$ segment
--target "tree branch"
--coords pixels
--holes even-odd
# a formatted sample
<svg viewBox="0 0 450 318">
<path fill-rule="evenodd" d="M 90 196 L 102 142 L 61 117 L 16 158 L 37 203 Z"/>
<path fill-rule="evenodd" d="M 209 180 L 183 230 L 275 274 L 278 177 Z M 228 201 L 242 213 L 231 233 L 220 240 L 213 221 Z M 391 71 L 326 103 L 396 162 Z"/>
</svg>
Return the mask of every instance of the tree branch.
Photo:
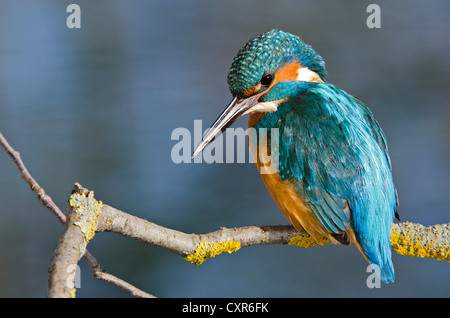
<svg viewBox="0 0 450 318">
<path fill-rule="evenodd" d="M 52 257 L 49 268 L 47 295 L 51 298 L 68 297 L 75 297 L 75 271 L 79 260 L 84 254 L 86 250 L 87 241 L 82 231 L 82 227 L 76 226 L 76 225 L 83 221 L 83 215 L 78 213 L 77 212 L 72 204 L 69 208 L 68 215 L 65 226 L 65 231 L 59 240 Z M 89 215 L 90 210 L 87 210 L 85 215 Z"/>
<path fill-rule="evenodd" d="M 56 247 L 49 266 L 48 287 L 48 297 L 74 297 L 75 293 L 75 269 L 79 260 L 85 253 L 87 245 L 94 235 L 97 222 L 99 216 L 102 212 L 102 203 L 94 199 L 94 194 L 76 184 L 69 201 L 68 216 L 65 226 L 65 230 Z M 94 277 L 111 283 L 127 291 L 137 297 L 153 298 L 153 296 L 114 276 L 103 271 L 97 262 L 94 271 Z"/>
<path fill-rule="evenodd" d="M 102 213 L 98 222 L 96 231 L 111 231 L 153 246 L 160 247 L 183 257 L 188 261 L 198 265 L 209 258 L 225 252 L 231 253 L 245 246 L 272 244 L 284 244 L 295 245 L 306 248 L 331 243 L 326 239 L 317 242 L 304 232 L 298 234 L 292 226 L 250 226 L 230 229 L 222 228 L 217 231 L 205 234 L 188 234 L 163 227 L 148 221 L 126 213 L 104 204 L 102 208 Z M 416 257 L 424 257 L 450 261 L 450 224 L 436 225 L 426 227 L 420 224 L 406 222 L 393 224 L 391 236 L 391 243 L 394 250 L 401 255 Z"/>
<path fill-rule="evenodd" d="M 432 258 L 438 260 L 450 261 L 450 224 L 434 225 L 426 227 L 420 224 L 405 222 L 403 223 L 393 224 L 390 238 L 392 247 L 398 254 L 405 256 Z"/>
<path fill-rule="evenodd" d="M 10 145 L 1 132 L 0 133 L 0 144 L 15 163 L 21 174 L 21 176 L 27 183 L 30 187 L 32 191 L 36 194 L 40 202 L 47 208 L 64 224 L 66 220 L 66 216 L 53 201 L 50 196 L 47 195 L 44 190 L 31 175 L 22 160 L 19 152 L 15 151 Z"/>
<path fill-rule="evenodd" d="M 164 249 L 181 256 L 187 260 L 195 264 L 199 264 L 209 258 L 224 252 L 233 252 L 244 246 L 271 244 L 288 244 L 291 238 L 301 235 L 306 236 L 309 240 L 309 235 L 302 233 L 297 233 L 292 226 L 251 226 L 236 228 L 222 228 L 214 232 L 199 235 L 195 234 L 188 234 L 171 229 L 166 228 L 151 222 L 123 212 L 105 204 L 103 204 L 101 216 L 99 218 L 96 231 L 107 231 L 114 232 L 135 240 Z"/>
<path fill-rule="evenodd" d="M 51 291 L 50 294 L 56 297 L 74 297 L 74 292 L 72 279 L 75 279 L 74 273 L 75 267 L 72 266 L 77 263 L 73 260 L 79 256 L 67 255 L 64 247 L 69 244 L 68 239 L 74 235 L 77 237 L 76 232 L 72 233 L 74 229 L 69 229 L 68 233 L 64 235 L 59 241 L 57 251 L 54 255 L 54 259 L 53 264 L 49 270 L 56 273 L 56 277 L 61 274 L 65 276 L 58 279 L 53 276 L 52 281 L 48 286 L 54 286 L 53 279 L 62 282 L 69 282 L 67 287 L 61 286 Z M 19 152 L 14 150 L 0 131 L 0 144 L 16 165 L 22 177 L 27 183 L 31 189 L 37 196 L 40 202 L 55 215 L 62 224 L 66 224 L 66 216 L 47 194 L 44 190 L 31 175 L 22 160 Z M 95 257 L 87 250 L 84 253 L 84 257 L 97 279 L 103 280 L 111 283 L 129 292 L 136 297 L 155 297 L 140 290 L 128 283 L 104 271 Z M 60 259 L 67 263 L 68 267 L 64 270 L 59 268 L 54 268 L 55 264 L 60 264 Z M 74 191 L 87 191 L 81 188 Z"/>
<path fill-rule="evenodd" d="M 138 241 L 164 249 L 181 256 L 186 260 L 194 264 L 200 264 L 207 259 L 225 252 L 232 253 L 246 246 L 269 244 L 282 244 L 297 245 L 305 248 L 331 243 L 325 238 L 317 242 L 304 232 L 297 233 L 292 226 L 251 226 L 236 228 L 223 228 L 207 234 L 189 234 L 164 227 L 121 211 L 96 200 L 93 193 L 76 183 L 69 202 L 68 220 L 52 200 L 31 176 L 22 161 L 19 153 L 14 150 L 0 132 L 0 143 L 16 164 L 22 176 L 36 194 L 41 203 L 54 213 L 62 223 L 66 224 L 64 233 L 58 243 L 51 261 L 49 270 L 48 293 L 49 297 L 67 297 L 74 296 L 74 284 L 75 276 L 73 270 L 76 266 L 81 256 L 85 257 L 94 273 L 94 277 L 114 284 L 126 290 L 136 297 L 155 297 L 140 290 L 128 283 L 110 274 L 104 272 L 97 261 L 86 249 L 88 243 L 97 232 L 107 231 L 116 233 Z M 424 257 L 450 261 L 450 224 L 436 225 L 426 227 L 420 224 L 405 222 L 393 224 L 391 235 L 392 248 L 401 255 L 416 257 Z"/>
</svg>

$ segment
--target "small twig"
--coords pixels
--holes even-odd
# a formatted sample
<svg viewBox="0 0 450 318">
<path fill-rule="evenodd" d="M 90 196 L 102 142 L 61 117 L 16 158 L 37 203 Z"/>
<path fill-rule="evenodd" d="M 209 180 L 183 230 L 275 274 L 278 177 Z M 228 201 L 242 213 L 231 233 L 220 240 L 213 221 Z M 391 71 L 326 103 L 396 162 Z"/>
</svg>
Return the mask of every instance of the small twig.
<svg viewBox="0 0 450 318">
<path fill-rule="evenodd" d="M 94 277 L 98 279 L 112 284 L 123 289 L 128 292 L 132 295 L 139 298 L 156 298 L 155 296 L 145 292 L 139 289 L 125 281 L 110 274 L 106 272 L 102 271 L 96 271 L 98 272 L 94 272 Z"/>
<path fill-rule="evenodd" d="M 153 295 L 141 290 L 127 282 L 103 270 L 97 260 L 92 255 L 89 251 L 86 251 L 84 257 L 87 261 L 90 267 L 93 272 L 93 277 L 100 280 L 110 283 L 120 288 L 121 288 L 129 293 L 133 296 L 140 298 L 157 298 Z"/>
<path fill-rule="evenodd" d="M 65 224 L 66 220 L 66 216 L 53 201 L 50 196 L 47 195 L 44 190 L 31 175 L 22 160 L 19 152 L 14 150 L 10 145 L 0 131 L 0 143 L 1 145 L 14 162 L 19 170 L 23 179 L 27 182 L 31 189 L 37 196 L 40 202 L 46 207 L 59 219 L 61 223 Z"/>
</svg>

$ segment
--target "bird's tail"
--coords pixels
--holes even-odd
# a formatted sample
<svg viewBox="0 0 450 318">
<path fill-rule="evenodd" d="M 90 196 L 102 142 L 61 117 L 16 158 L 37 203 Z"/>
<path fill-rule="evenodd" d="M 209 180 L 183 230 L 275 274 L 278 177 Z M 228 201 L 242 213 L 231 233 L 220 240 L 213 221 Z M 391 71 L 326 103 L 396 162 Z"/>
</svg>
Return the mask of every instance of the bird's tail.
<svg viewBox="0 0 450 318">
<path fill-rule="evenodd" d="M 391 256 L 391 250 L 389 245 L 389 248 L 384 249 L 382 255 L 378 254 L 379 255 L 373 255 L 373 253 L 368 252 L 363 248 L 365 250 L 365 254 L 370 264 L 374 265 L 373 267 L 376 273 L 380 278 L 382 282 L 386 284 L 394 282 L 395 278 L 395 272 Z"/>
<path fill-rule="evenodd" d="M 381 281 L 387 284 L 395 281 L 395 272 L 391 256 L 391 250 L 390 245 L 387 245 L 386 248 L 374 253 L 374 251 L 364 244 L 360 244 L 358 239 L 353 230 L 349 229 L 346 233 L 349 235 L 351 243 L 358 248 L 358 249 L 370 264 L 374 265 L 373 268 Z"/>
<path fill-rule="evenodd" d="M 372 263 L 370 264 L 376 265 L 379 269 L 380 270 L 376 270 L 376 274 L 380 277 L 381 281 L 386 284 L 393 282 L 394 282 L 395 278 L 395 273 L 393 265 L 391 258 L 389 258 L 387 262 L 381 266 L 378 264 L 370 262 Z"/>
</svg>

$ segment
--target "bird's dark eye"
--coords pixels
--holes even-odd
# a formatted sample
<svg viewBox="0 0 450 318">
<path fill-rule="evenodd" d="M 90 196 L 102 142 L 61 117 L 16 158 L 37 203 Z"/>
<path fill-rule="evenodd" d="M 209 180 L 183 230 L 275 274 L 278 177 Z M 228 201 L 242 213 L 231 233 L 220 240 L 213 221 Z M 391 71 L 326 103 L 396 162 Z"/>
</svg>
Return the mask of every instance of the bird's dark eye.
<svg viewBox="0 0 450 318">
<path fill-rule="evenodd" d="M 261 79 L 260 83 L 265 86 L 269 86 L 272 83 L 273 79 L 273 75 L 271 74 L 266 74 L 268 75 L 264 75 Z"/>
</svg>

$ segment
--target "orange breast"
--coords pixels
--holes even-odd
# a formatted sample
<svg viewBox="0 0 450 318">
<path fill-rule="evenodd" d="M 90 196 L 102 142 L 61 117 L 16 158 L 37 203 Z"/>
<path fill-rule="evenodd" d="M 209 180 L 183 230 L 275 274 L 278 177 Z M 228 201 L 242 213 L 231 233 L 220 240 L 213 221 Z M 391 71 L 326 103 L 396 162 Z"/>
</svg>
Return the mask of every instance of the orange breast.
<svg viewBox="0 0 450 318">
<path fill-rule="evenodd" d="M 257 142 L 250 139 L 256 136 L 249 134 L 249 147 L 261 177 L 269 192 L 285 216 L 298 232 L 303 230 L 310 234 L 312 238 L 318 241 L 323 237 L 327 238 L 332 242 L 338 244 L 339 242 L 324 228 L 320 222 L 312 213 L 299 194 L 295 189 L 295 184 L 287 180 L 282 180 L 278 172 L 270 174 L 261 174 L 262 169 L 270 163 L 264 164 L 260 159 L 260 154 L 270 154 L 267 144 L 267 140 L 261 140 Z M 350 241 L 361 253 L 367 259 L 365 254 L 357 240 L 353 229 L 349 228 L 346 232 L 349 237 Z M 263 117 L 265 113 L 251 113 L 249 119 L 249 129 L 255 126 Z M 264 162 L 267 162 L 266 157 Z"/>
<path fill-rule="evenodd" d="M 249 139 L 249 147 L 263 181 L 271 195 L 285 216 L 297 231 L 306 230 L 316 241 L 323 237 L 328 237 L 331 241 L 336 242 L 329 233 L 314 216 L 296 190 L 294 184 L 287 180 L 283 181 L 277 171 L 271 174 L 261 173 L 266 165 L 259 160 L 263 157 L 259 154 L 269 154 L 267 144 L 267 140 L 259 140 L 258 143 Z M 264 115 L 264 113 L 251 113 L 249 119 L 249 127 L 253 127 Z"/>
</svg>

